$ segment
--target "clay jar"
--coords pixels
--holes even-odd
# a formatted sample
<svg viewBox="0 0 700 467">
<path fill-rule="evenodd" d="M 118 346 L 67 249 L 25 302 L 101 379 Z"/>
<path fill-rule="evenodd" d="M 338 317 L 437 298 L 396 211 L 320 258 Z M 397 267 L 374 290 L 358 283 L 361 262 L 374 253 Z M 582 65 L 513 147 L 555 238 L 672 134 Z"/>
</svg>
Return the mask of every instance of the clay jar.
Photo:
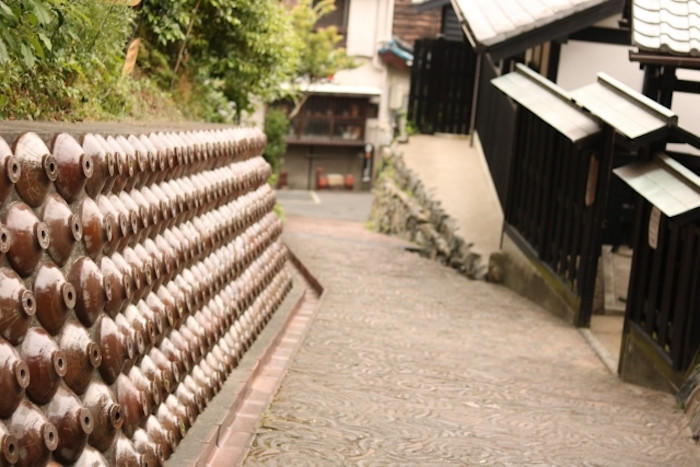
<svg viewBox="0 0 700 467">
<path fill-rule="evenodd" d="M 121 467 L 147 467 L 145 466 L 151 467 L 151 464 L 146 464 L 146 459 L 142 459 L 142 455 L 138 452 L 130 441 L 124 435 L 120 433 L 117 438 L 112 451 L 111 465 L 115 465 Z"/>
<path fill-rule="evenodd" d="M 167 457 L 161 448 L 160 443 L 156 443 L 150 438 L 148 433 L 143 428 L 137 428 L 133 434 L 132 439 L 135 449 L 142 455 L 142 459 L 152 459 L 156 466 L 161 466 Z"/>
<path fill-rule="evenodd" d="M 107 384 L 112 384 L 120 373 L 128 356 L 127 353 L 127 344 L 123 335 L 120 331 L 116 323 L 109 317 L 105 315 L 100 317 L 96 325 L 96 340 L 102 355 L 102 361 L 99 370 L 102 377 Z"/>
<path fill-rule="evenodd" d="M 37 134 L 29 132 L 20 135 L 14 144 L 13 152 L 20 164 L 21 174 L 15 186 L 18 193 L 23 200 L 32 207 L 37 207 L 41 205 L 48 191 L 50 184 L 57 179 L 57 164 L 55 159 L 50 153 L 48 148 Z"/>
<path fill-rule="evenodd" d="M 18 161 L 12 154 L 11 149 L 2 137 L 0 137 L 0 204 L 5 200 L 20 177 L 21 173 L 20 163 Z"/>
<path fill-rule="evenodd" d="M 30 207 L 21 202 L 15 202 L 10 204 L 4 218 L 4 223 L 9 232 L 10 240 L 10 245 L 6 255 L 11 266 L 23 277 L 30 275 L 41 258 L 43 250 L 49 247 L 50 239 L 47 226 L 36 217 Z"/>
<path fill-rule="evenodd" d="M 85 154 L 80 144 L 71 136 L 65 133 L 59 133 L 54 138 L 52 146 L 53 154 L 57 164 L 57 176 L 55 182 L 56 189 L 65 199 L 69 203 L 73 202 L 82 192 L 87 179 L 91 178 L 93 174 L 94 163 L 91 156 Z"/>
<path fill-rule="evenodd" d="M 83 449 L 82 453 L 76 462 L 75 461 L 74 467 L 107 467 L 110 465 L 103 455 L 98 451 L 88 446 Z"/>
<path fill-rule="evenodd" d="M 78 395 L 83 394 L 89 385 L 94 369 L 99 367 L 102 361 L 101 353 L 98 346 L 92 340 L 84 327 L 75 322 L 68 322 L 64 327 L 58 339 L 59 345 L 65 356 L 67 369 L 63 378 L 65 383 Z"/>
<path fill-rule="evenodd" d="M 113 238 L 113 229 L 116 228 L 116 222 L 110 213 L 103 215 L 96 203 L 91 198 L 85 198 L 81 204 L 80 209 L 80 216 L 83 234 L 82 237 L 86 252 L 90 257 L 94 259 L 102 252 L 106 245 L 112 242 Z"/>
<path fill-rule="evenodd" d="M 54 335 L 58 333 L 62 327 L 67 317 L 70 310 L 74 308 L 76 301 L 77 294 L 73 285 L 66 281 L 60 269 L 53 262 L 48 262 L 39 269 L 34 282 L 34 295 L 36 300 L 37 318 L 42 325 L 50 334 Z"/>
<path fill-rule="evenodd" d="M 0 465 L 11 465 L 16 463 L 19 459 L 19 447 L 16 439 L 10 432 L 4 423 L 0 422 Z"/>
<path fill-rule="evenodd" d="M 82 137 L 82 149 L 87 157 L 91 159 L 93 167 L 92 176 L 86 180 L 85 186 L 85 190 L 88 195 L 93 198 L 102 192 L 108 179 L 114 175 L 114 164 L 111 153 L 107 151 L 96 135 L 91 134 L 87 134 Z"/>
<path fill-rule="evenodd" d="M 75 243 L 81 241 L 83 232 L 81 220 L 79 216 L 73 214 L 68 206 L 59 195 L 49 195 L 43 209 L 43 220 L 48 229 L 50 240 L 48 251 L 51 256 L 58 265 L 63 266 L 72 253 Z"/>
<path fill-rule="evenodd" d="M 120 406 L 117 402 L 112 392 L 105 384 L 95 382 L 89 385 L 88 389 L 83 397 L 84 406 L 89 409 L 93 420 L 93 430 L 88 439 L 89 444 L 101 451 L 106 451 L 111 445 L 116 435 L 123 423 L 123 419 Z"/>
<path fill-rule="evenodd" d="M 123 430 L 126 435 L 131 436 L 139 425 L 151 412 L 151 407 L 147 397 L 143 392 L 136 387 L 126 375 L 122 374 L 118 376 L 116 383 L 116 396 L 121 408 L 124 421 Z"/>
<path fill-rule="evenodd" d="M 50 401 L 57 389 L 61 378 L 65 375 L 67 369 L 65 356 L 51 336 L 42 328 L 36 327 L 29 329 L 20 349 L 20 354 L 29 367 L 30 377 L 30 382 L 26 389 L 26 393 L 33 402 L 42 405 Z"/>
<path fill-rule="evenodd" d="M 131 281 L 129 277 L 124 274 L 110 258 L 105 256 L 100 261 L 100 267 L 105 282 L 111 291 L 111 297 L 105 303 L 105 310 L 109 315 L 113 317 L 125 307 L 132 295 Z"/>
<path fill-rule="evenodd" d="M 58 442 L 58 434 L 56 428 L 36 406 L 25 400 L 18 407 L 7 424 L 11 434 L 16 438 L 19 454 L 19 458 L 16 465 L 21 466 L 36 466 L 46 464 L 52 451 L 56 449 Z"/>
<path fill-rule="evenodd" d="M 160 370 L 149 356 L 145 354 L 140 363 L 140 369 L 144 376 L 150 380 L 153 384 L 153 388 L 154 392 L 158 392 L 158 398 L 163 401 L 174 387 L 174 382 L 170 379 L 166 373 Z"/>
<path fill-rule="evenodd" d="M 31 323 L 31 317 L 35 314 L 36 306 L 34 295 L 30 291 L 26 289 L 22 280 L 14 271 L 8 268 L 0 268 L 0 334 L 11 343 L 16 345 L 22 342 Z"/>
<path fill-rule="evenodd" d="M 184 423 L 180 418 L 169 409 L 165 403 L 162 403 L 157 410 L 156 417 L 164 429 L 168 432 L 173 443 L 173 445 L 177 445 L 181 441 L 185 434 Z"/>
<path fill-rule="evenodd" d="M 76 290 L 77 294 L 75 309 L 76 314 L 79 319 L 86 327 L 90 327 L 96 320 L 102 311 L 104 310 L 105 302 L 111 298 L 111 290 L 108 285 L 104 280 L 101 271 L 93 261 L 87 257 L 82 257 L 75 262 L 71 268 L 69 275 L 69 280 Z"/>
<path fill-rule="evenodd" d="M 60 387 L 51 401 L 47 408 L 47 414 L 49 421 L 57 428 L 59 442 L 53 454 L 54 458 L 64 464 L 71 464 L 79 458 L 86 443 L 88 435 L 93 431 L 93 421 L 89 410 L 84 407 L 79 399 L 68 389 Z"/>
<path fill-rule="evenodd" d="M 4 340 L 0 340 L 0 395 L 0 418 L 5 418 L 10 417 L 20 402 L 23 398 L 25 388 L 29 385 L 30 375 L 28 366 L 21 358 L 13 346 Z"/>
</svg>

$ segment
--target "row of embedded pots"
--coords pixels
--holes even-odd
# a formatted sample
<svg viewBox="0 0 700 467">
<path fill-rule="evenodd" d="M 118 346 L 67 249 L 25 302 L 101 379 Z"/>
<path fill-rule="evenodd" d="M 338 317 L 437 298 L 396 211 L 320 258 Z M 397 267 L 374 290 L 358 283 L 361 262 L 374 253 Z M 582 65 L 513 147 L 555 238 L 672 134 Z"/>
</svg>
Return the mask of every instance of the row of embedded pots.
<svg viewBox="0 0 700 467">
<path fill-rule="evenodd" d="M 259 184 L 250 186 L 249 191 L 234 197 L 232 193 L 229 200 L 212 197 L 211 204 L 206 211 L 182 210 L 181 215 L 168 218 L 149 214 L 156 205 L 145 201 L 141 204 L 134 202 L 134 198 L 126 193 L 110 198 L 100 195 L 96 201 L 89 198 L 83 199 L 76 215 L 60 196 L 53 194 L 48 196 L 41 210 L 41 221 L 29 206 L 19 201 L 11 203 L 5 211 L 0 228 L 0 252 L 5 253 L 10 264 L 23 278 L 31 274 L 41 258 L 42 250 L 47 250 L 51 257 L 59 266 L 63 266 L 72 255 L 76 244 L 81 243 L 86 254 L 94 259 L 101 254 L 122 250 L 128 245 L 132 246 L 156 235 L 164 234 L 180 225 L 190 242 L 201 240 L 190 235 L 204 236 L 210 241 L 211 231 L 216 228 L 226 234 L 234 235 L 252 224 L 262 215 L 273 208 L 275 201 L 274 194 L 267 184 Z M 259 163 L 267 165 L 260 157 Z M 170 239 L 176 243 L 180 239 Z"/>
<path fill-rule="evenodd" d="M 188 279 L 207 277 L 216 267 L 238 272 L 263 250 L 266 239 L 281 232 L 281 224 L 271 212 L 261 218 L 265 211 L 259 208 L 246 210 L 246 218 L 236 217 L 236 205 L 261 205 L 270 210 L 274 203 L 274 193 L 265 185 L 257 190 L 216 210 L 177 226 L 135 245 L 101 257 L 97 262 L 86 256 L 80 257 L 69 265 L 67 281 L 58 265 L 48 260 L 36 270 L 42 256 L 42 249 L 16 249 L 17 245 L 27 245 L 26 236 L 32 236 L 33 229 L 27 225 L 21 230 L 11 222 L 14 247 L 9 248 L 6 257 L 14 269 L 0 268 L 0 304 L 4 314 L 13 318 L 0 320 L 0 334 L 15 344 L 19 343 L 35 312 L 43 326 L 49 330 L 60 328 L 66 309 L 75 308 L 79 319 L 87 326 L 92 324 L 103 308 L 109 313 L 118 311 L 129 301 L 143 297 L 150 291 L 181 273 Z M 27 290 L 21 277 L 31 275 L 34 271 L 34 295 Z M 185 268 L 202 259 L 206 255 L 210 258 L 192 271 Z M 227 244 L 217 257 L 210 254 L 211 250 Z"/>
<path fill-rule="evenodd" d="M 198 313 L 173 331 L 139 360 L 125 358 L 125 368 L 116 377 L 111 388 L 101 381 L 92 380 L 78 397 L 64 382 L 59 384 L 43 407 L 21 398 L 8 418 L 0 424 L 0 454 L 5 464 L 30 465 L 44 465 L 51 459 L 61 464 L 93 465 L 156 466 L 170 456 L 198 415 L 217 392 L 242 355 L 260 332 L 291 288 L 291 277 L 285 268 L 273 276 L 248 308 L 226 328 L 217 322 L 217 331 L 207 334 L 198 322 Z M 84 348 L 88 355 L 74 355 L 47 345 L 43 334 L 37 330 L 27 337 L 34 347 L 44 347 L 44 352 L 37 352 L 29 365 L 12 353 L 12 346 L 0 345 L 1 354 L 9 352 L 11 365 L 0 369 L 4 381 L 29 388 L 32 365 L 43 364 L 60 377 L 65 374 L 73 358 L 87 358 L 93 366 L 99 364 L 99 355 L 89 343 Z"/>
<path fill-rule="evenodd" d="M 119 425 L 124 425 L 123 431 L 136 443 L 134 449 L 144 458 L 157 463 L 170 453 L 179 438 L 171 429 L 166 439 L 162 437 L 164 422 L 178 418 L 172 413 L 178 403 L 189 407 L 186 421 L 180 420 L 170 427 L 190 426 L 193 414 L 201 410 L 231 368 L 231 361 L 221 361 L 221 354 L 237 358 L 241 349 L 233 343 L 214 345 L 229 331 L 232 337 L 242 336 L 243 345 L 262 329 L 263 321 L 279 304 L 290 285 L 289 276 L 284 267 L 287 250 L 278 242 L 274 242 L 240 275 L 210 298 L 207 304 L 188 316 L 181 310 L 176 310 L 173 299 L 161 294 L 167 286 L 135 305 L 129 305 L 113 319 L 107 315 L 101 315 L 92 330 L 93 336 L 75 320 L 69 320 L 54 340 L 43 328 L 30 328 L 18 352 L 6 342 L 0 347 L 1 361 L 5 361 L 3 379 L 7 397 L 0 408 L 2 417 L 10 417 L 9 427 L 17 442 L 9 435 L 2 441 L 7 445 L 6 460 L 14 463 L 14 446 L 26 455 L 17 461 L 22 465 L 37 465 L 46 460 L 53 449 L 57 462 L 72 463 L 78 459 L 86 438 L 90 434 L 90 445 L 102 451 L 110 449 Z M 28 453 L 20 448 L 43 439 L 43 447 Z M 44 414 L 28 400 L 21 401 L 23 390 L 34 404 L 45 405 Z M 116 446 L 112 453 L 117 464 L 122 466 L 119 450 Z M 158 405 L 169 396 L 161 391 L 176 394 L 164 407 Z M 115 389 L 116 397 L 108 398 L 109 389 L 103 383 L 111 384 Z M 90 376 L 97 367 L 103 382 L 99 382 Z M 170 449 L 157 448 L 157 440 L 165 440 Z M 39 430 L 30 429 L 22 420 L 30 420 L 33 427 L 41 426 Z M 185 291 L 175 288 L 175 296 L 188 295 Z M 123 450 L 128 444 L 125 439 L 117 443 Z M 132 409 L 120 412 L 118 408 L 128 406 Z M 83 395 L 84 407 L 76 395 Z"/>
<path fill-rule="evenodd" d="M 70 203 L 83 194 L 84 189 L 92 198 L 101 193 L 116 193 L 198 173 L 204 171 L 211 171 L 234 162 L 249 159 L 262 153 L 266 143 L 265 135 L 258 130 L 249 128 L 193 132 L 153 133 L 148 135 L 106 136 L 91 133 L 83 136 L 80 143 L 67 133 L 60 133 L 53 138 L 50 150 L 37 134 L 30 132 L 20 135 L 10 147 L 4 139 L 0 138 L 0 169 L 4 174 L 0 178 L 0 200 L 6 199 L 14 184 L 20 198 L 33 208 L 41 205 L 52 184 L 63 198 Z"/>
</svg>

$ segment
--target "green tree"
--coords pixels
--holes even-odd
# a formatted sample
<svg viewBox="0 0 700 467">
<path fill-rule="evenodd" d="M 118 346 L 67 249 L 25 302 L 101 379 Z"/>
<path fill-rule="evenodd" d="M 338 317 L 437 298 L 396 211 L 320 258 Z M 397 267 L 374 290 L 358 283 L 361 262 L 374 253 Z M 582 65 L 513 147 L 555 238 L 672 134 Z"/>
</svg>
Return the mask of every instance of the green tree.
<svg viewBox="0 0 700 467">
<path fill-rule="evenodd" d="M 289 126 L 289 121 L 284 113 L 280 110 L 275 108 L 270 108 L 266 114 L 264 124 L 264 131 L 268 140 L 266 148 L 264 153 L 264 157 L 271 166 L 273 174 L 277 174 L 283 162 L 283 157 L 286 152 L 286 137 Z"/>
<path fill-rule="evenodd" d="M 126 110 L 129 104 L 126 92 L 120 92 L 123 88 L 120 74 L 126 42 L 132 30 L 133 10 L 125 5 L 86 0 L 0 0 L 0 104 L 0 118 L 37 118 L 58 117 L 79 118 L 105 112 L 110 113 Z M 105 96 L 96 101 L 91 98 L 95 95 Z"/>
<path fill-rule="evenodd" d="M 278 0 L 150 0 L 143 3 L 139 20 L 140 34 L 165 60 L 172 74 L 171 86 L 186 81 L 199 89 L 203 87 L 217 92 L 233 103 L 236 114 L 251 109 L 253 96 L 259 96 L 266 100 L 272 98 L 279 84 L 291 76 L 296 51 L 291 47 L 293 32 L 284 7 Z M 151 63 L 143 63 L 144 68 L 150 67 Z"/>
</svg>

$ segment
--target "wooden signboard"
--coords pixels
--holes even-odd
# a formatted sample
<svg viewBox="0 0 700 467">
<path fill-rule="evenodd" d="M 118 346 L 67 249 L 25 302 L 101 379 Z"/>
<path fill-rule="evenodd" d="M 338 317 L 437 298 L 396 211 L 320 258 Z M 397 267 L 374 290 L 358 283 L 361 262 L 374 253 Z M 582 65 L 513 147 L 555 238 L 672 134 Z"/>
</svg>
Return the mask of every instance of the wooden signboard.
<svg viewBox="0 0 700 467">
<path fill-rule="evenodd" d="M 649 245 L 652 249 L 656 249 L 658 245 L 658 238 L 659 228 L 661 213 L 659 209 L 655 206 L 653 206 L 650 215 L 649 223 L 648 228 L 648 241 Z"/>
<path fill-rule="evenodd" d="M 132 73 L 134 69 L 138 55 L 139 50 L 140 46 L 141 40 L 140 38 L 135 38 L 129 45 L 127 49 L 125 62 L 123 68 L 122 72 L 122 76 L 126 76 Z"/>
</svg>

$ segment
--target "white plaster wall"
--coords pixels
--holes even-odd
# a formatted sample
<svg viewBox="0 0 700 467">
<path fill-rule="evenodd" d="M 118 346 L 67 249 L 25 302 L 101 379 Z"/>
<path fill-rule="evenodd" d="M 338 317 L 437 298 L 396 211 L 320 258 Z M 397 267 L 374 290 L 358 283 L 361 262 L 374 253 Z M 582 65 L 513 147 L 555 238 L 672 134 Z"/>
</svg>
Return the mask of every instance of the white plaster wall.
<svg viewBox="0 0 700 467">
<path fill-rule="evenodd" d="M 577 41 L 570 41 L 562 46 L 557 83 L 565 89 L 572 90 L 595 81 L 598 72 L 603 71 L 633 88 L 641 93 L 643 81 L 643 72 L 640 68 L 638 63 L 630 62 L 628 55 L 630 47 Z M 672 109 L 679 117 L 680 126 L 700 136 L 700 95 L 675 92 L 672 104 Z M 700 81 L 700 71 L 686 70 L 679 70 L 676 75 L 681 79 L 690 79 Z"/>
<path fill-rule="evenodd" d="M 352 56 L 372 57 L 375 52 L 375 45 L 377 41 L 377 31 L 380 19 L 377 14 L 378 6 L 384 2 L 369 0 L 351 0 L 349 9 L 348 28 L 346 45 L 347 53 Z"/>
</svg>

